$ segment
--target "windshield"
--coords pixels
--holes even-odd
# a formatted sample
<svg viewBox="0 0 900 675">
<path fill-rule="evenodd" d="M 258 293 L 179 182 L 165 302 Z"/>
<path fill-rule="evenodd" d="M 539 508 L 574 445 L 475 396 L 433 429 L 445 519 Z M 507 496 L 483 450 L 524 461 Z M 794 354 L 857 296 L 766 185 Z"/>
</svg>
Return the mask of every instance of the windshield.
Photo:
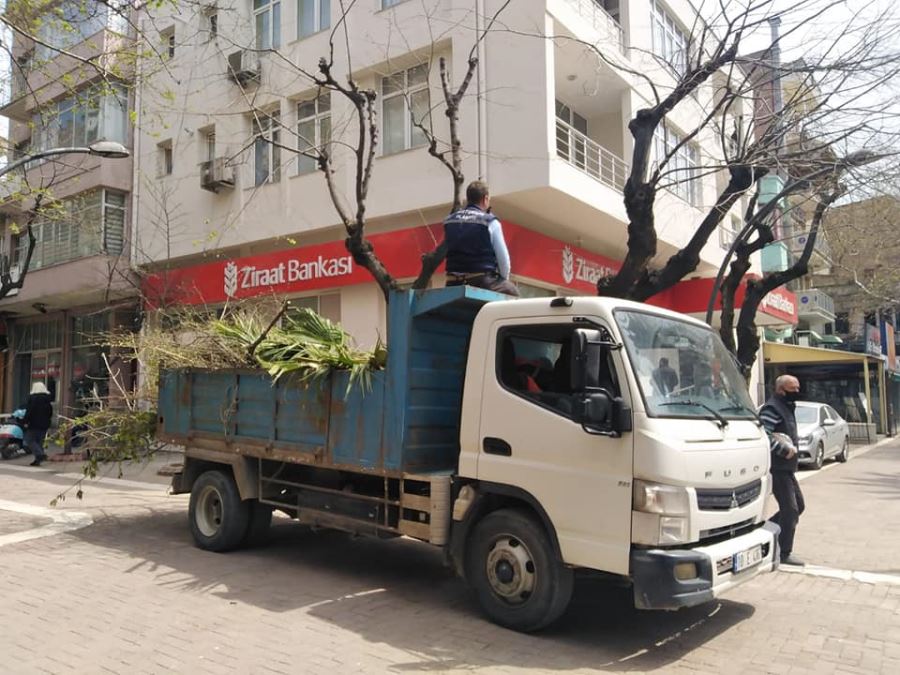
<svg viewBox="0 0 900 675">
<path fill-rule="evenodd" d="M 755 415 L 745 382 L 719 337 L 709 328 L 667 317 L 630 310 L 617 310 L 615 315 L 627 352 L 635 370 L 649 415 L 661 417 L 739 418 L 751 419 Z"/>
<path fill-rule="evenodd" d="M 795 413 L 796 421 L 801 424 L 810 423 L 817 423 L 819 418 L 818 409 L 812 407 L 796 406 Z"/>
</svg>

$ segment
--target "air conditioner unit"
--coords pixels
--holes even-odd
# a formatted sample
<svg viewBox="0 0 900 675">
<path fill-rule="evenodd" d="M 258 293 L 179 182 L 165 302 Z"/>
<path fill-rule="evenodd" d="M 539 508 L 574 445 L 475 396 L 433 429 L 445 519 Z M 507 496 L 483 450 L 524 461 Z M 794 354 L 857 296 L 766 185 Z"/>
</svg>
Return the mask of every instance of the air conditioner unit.
<svg viewBox="0 0 900 675">
<path fill-rule="evenodd" d="M 232 53 L 228 56 L 228 76 L 235 81 L 242 85 L 252 82 L 259 82 L 260 72 L 259 60 L 256 54 L 249 50 L 239 50 Z"/>
<path fill-rule="evenodd" d="M 201 188 L 210 191 L 217 192 L 224 187 L 230 189 L 234 187 L 234 174 L 233 167 L 228 166 L 226 157 L 221 157 L 201 163 L 200 168 Z"/>
<path fill-rule="evenodd" d="M 10 278 L 10 282 L 18 282 L 20 275 L 20 265 L 9 265 L 8 271 Z M 14 296 L 19 293 L 19 289 L 15 287 L 9 290 L 6 297 Z"/>
</svg>

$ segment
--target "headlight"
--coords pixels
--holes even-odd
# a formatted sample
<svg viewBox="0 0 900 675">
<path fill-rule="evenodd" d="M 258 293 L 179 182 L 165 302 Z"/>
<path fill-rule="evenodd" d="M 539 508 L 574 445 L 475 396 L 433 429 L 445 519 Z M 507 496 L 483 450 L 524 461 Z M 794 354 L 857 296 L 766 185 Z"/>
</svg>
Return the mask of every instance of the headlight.
<svg viewBox="0 0 900 675">
<path fill-rule="evenodd" d="M 689 514 L 689 496 L 686 488 L 646 482 L 639 480 L 634 480 L 633 487 L 633 508 L 638 511 L 670 515 Z"/>
<path fill-rule="evenodd" d="M 812 442 L 813 436 L 813 434 L 809 434 L 799 438 L 800 443 L 808 444 Z"/>
</svg>

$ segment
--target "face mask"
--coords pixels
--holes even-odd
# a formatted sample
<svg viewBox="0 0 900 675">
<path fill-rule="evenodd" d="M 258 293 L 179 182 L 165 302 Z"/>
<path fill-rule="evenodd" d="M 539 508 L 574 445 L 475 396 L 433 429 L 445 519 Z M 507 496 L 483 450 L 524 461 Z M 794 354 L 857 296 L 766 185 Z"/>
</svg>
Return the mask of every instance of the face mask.
<svg viewBox="0 0 900 675">
<path fill-rule="evenodd" d="M 801 392 L 784 392 L 783 398 L 788 402 L 795 402 L 801 399 Z"/>
</svg>

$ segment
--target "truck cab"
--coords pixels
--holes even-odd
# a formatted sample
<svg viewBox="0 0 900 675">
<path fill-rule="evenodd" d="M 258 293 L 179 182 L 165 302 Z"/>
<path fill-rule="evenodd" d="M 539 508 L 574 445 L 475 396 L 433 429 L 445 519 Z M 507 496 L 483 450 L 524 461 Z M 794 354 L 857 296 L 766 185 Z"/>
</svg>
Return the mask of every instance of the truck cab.
<svg viewBox="0 0 900 675">
<path fill-rule="evenodd" d="M 706 602 L 732 586 L 777 565 L 777 526 L 764 520 L 765 499 L 770 490 L 768 440 L 755 415 L 744 380 L 717 335 L 707 325 L 680 314 L 616 299 L 580 297 L 489 303 L 474 321 L 467 365 L 460 428 L 459 478 L 477 492 L 499 491 L 528 503 L 534 521 L 552 533 L 554 552 L 566 567 L 598 570 L 631 580 L 637 608 L 673 609 Z M 500 535 L 494 566 L 484 574 L 502 612 L 532 599 L 536 582 L 528 579 L 535 560 Z M 464 521 L 464 508 L 455 508 L 454 517 Z M 564 594 L 570 581 L 554 581 Z M 501 583 L 499 576 L 517 579 L 517 583 Z"/>
</svg>

